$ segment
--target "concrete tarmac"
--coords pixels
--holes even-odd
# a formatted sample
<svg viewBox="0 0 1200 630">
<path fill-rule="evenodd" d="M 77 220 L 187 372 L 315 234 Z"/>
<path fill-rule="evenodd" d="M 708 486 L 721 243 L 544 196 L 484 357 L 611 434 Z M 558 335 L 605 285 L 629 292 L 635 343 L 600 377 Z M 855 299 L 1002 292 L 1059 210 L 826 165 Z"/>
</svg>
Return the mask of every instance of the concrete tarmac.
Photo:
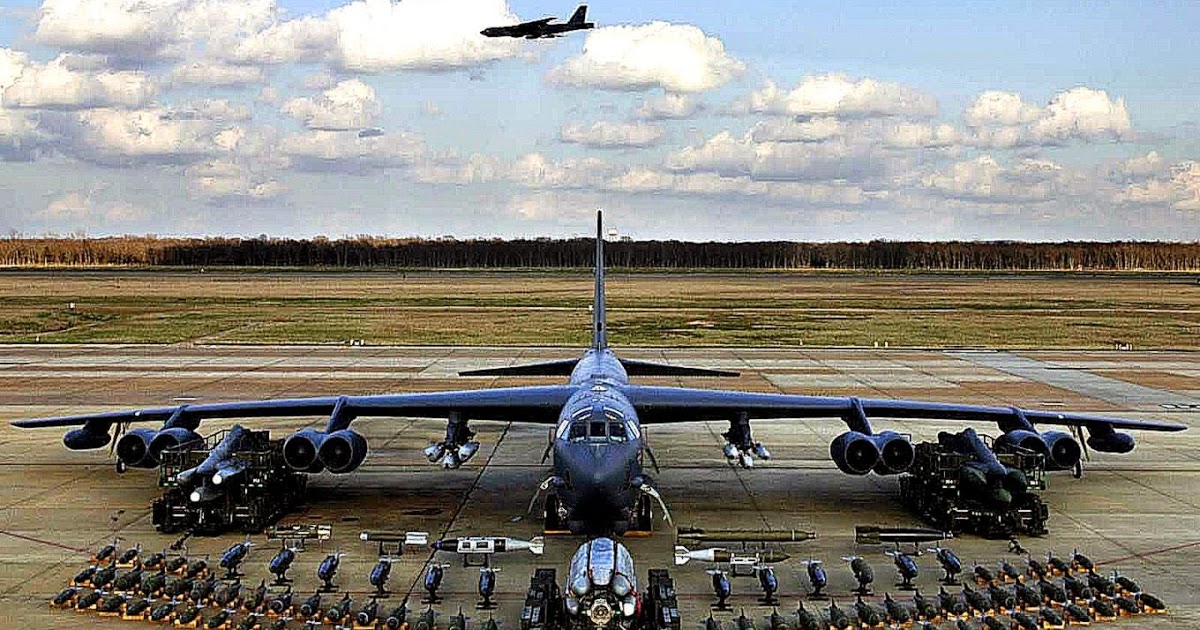
<svg viewBox="0 0 1200 630">
<path fill-rule="evenodd" d="M 155 533 L 148 508 L 158 493 L 153 470 L 116 474 L 106 451 L 65 451 L 58 430 L 18 431 L 6 423 L 12 419 L 112 409 L 249 398 L 465 389 L 524 383 L 555 383 L 562 379 L 458 378 L 458 370 L 577 356 L 577 350 L 555 348 L 86 346 L 0 346 L 0 504 L 0 628 L 142 627 L 136 623 L 47 608 L 47 600 L 87 563 L 88 554 L 114 538 L 156 552 L 178 538 Z M 741 370 L 742 377 L 722 379 L 638 378 L 637 382 L 772 392 L 914 398 L 1078 411 L 1166 420 L 1200 427 L 1200 354 L 1183 352 L 980 352 L 897 349 L 618 349 L 622 356 Z M 653 475 L 678 525 L 814 530 L 819 540 L 785 547 L 793 558 L 774 567 L 781 582 L 781 612 L 792 611 L 807 589 L 801 559 L 824 560 L 834 594 L 847 611 L 853 606 L 851 573 L 840 557 L 861 554 L 875 566 L 877 600 L 888 590 L 898 597 L 891 560 L 881 547 L 854 546 L 855 524 L 918 525 L 898 504 L 895 477 L 841 475 L 828 458 L 828 442 L 845 428 L 836 420 L 755 422 L 754 433 L 776 457 L 750 471 L 728 465 L 721 453 L 723 423 L 691 423 L 647 428 L 662 471 Z M 331 524 L 335 539 L 301 553 L 292 572 L 297 592 L 308 594 L 318 585 L 315 568 L 326 553 L 345 552 L 337 583 L 360 604 L 367 602 L 367 575 L 376 558 L 375 545 L 357 541 L 364 529 L 427 531 L 433 537 L 487 534 L 527 539 L 539 533 L 539 522 L 525 517 L 526 505 L 547 470 L 539 461 L 548 436 L 544 426 L 476 422 L 481 452 L 459 471 L 443 471 L 426 463 L 420 450 L 443 435 L 443 421 L 369 418 L 354 425 L 370 439 L 371 453 L 359 471 L 343 476 L 319 475 L 310 480 L 310 502 L 282 522 Z M 1138 449 L 1126 456 L 1094 454 L 1080 480 L 1054 473 L 1044 497 L 1050 506 L 1049 536 L 1021 541 L 1036 556 L 1084 551 L 1106 570 L 1119 569 L 1173 607 L 1165 618 L 1119 620 L 1112 628 L 1200 627 L 1200 430 L 1171 434 L 1138 434 Z M 499 556 L 499 610 L 475 611 L 477 568 L 463 568 L 457 557 L 440 553 L 438 561 L 449 562 L 439 618 L 442 627 L 461 605 L 475 629 L 493 613 L 504 630 L 517 630 L 520 606 L 533 566 L 557 566 L 561 578 L 578 539 L 554 536 L 541 559 L 522 552 Z M 651 567 L 670 567 L 678 586 L 686 628 L 694 628 L 709 613 L 710 588 L 704 565 L 671 566 L 672 537 L 665 525 L 655 536 L 627 540 L 642 580 Z M 388 609 L 411 593 L 410 608 L 418 609 L 427 551 L 412 551 L 394 564 Z M 1004 542 L 965 537 L 950 544 L 966 563 L 1018 562 Z M 727 623 L 742 607 L 762 625 L 771 608 L 759 605 L 757 581 L 738 577 L 734 582 L 733 612 L 716 614 Z M 257 586 L 276 548 L 257 535 L 243 582 Z M 878 421 L 875 425 L 913 434 L 916 440 L 936 439 L 937 430 L 961 427 L 958 423 Z M 243 535 L 189 539 L 187 553 L 212 559 Z M 921 591 L 936 594 L 939 571 L 931 554 L 919 558 Z M 314 420 L 249 421 L 248 426 L 270 426 L 279 438 L 299 427 L 323 424 Z M 229 422 L 205 422 L 204 434 L 227 426 Z"/>
</svg>

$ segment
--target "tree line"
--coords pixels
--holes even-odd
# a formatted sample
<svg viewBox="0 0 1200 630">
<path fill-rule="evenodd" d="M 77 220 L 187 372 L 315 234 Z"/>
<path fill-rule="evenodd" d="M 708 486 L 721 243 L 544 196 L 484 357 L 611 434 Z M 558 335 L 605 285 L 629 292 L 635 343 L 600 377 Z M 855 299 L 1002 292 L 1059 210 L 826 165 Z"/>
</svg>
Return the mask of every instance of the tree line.
<svg viewBox="0 0 1200 630">
<path fill-rule="evenodd" d="M 296 239 L 270 238 L 161 238 L 148 235 L 101 238 L 10 238 L 0 240 L 0 267 L 66 266 L 71 267 L 117 266 L 210 267 L 237 266 L 274 267 L 392 268 L 454 269 L 459 268 L 548 268 L 592 266 L 594 245 L 591 239 L 476 239 L 472 240 L 368 237 Z M 1200 243 L 1152 242 L 1060 242 L 960 241 L 926 242 L 888 241 L 817 243 L 789 242 L 702 242 L 621 240 L 607 244 L 609 266 L 635 268 L 930 270 L 1137 270 L 1170 271 L 1200 270 Z"/>
</svg>

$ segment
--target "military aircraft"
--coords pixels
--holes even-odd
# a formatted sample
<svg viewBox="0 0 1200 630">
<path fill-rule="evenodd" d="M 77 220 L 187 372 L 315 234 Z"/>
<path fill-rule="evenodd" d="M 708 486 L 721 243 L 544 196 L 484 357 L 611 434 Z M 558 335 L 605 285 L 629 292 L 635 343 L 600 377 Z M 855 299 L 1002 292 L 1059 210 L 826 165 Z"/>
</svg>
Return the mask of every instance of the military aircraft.
<svg viewBox="0 0 1200 630">
<path fill-rule="evenodd" d="M 644 426 L 680 422 L 728 422 L 723 451 L 728 459 L 750 469 L 756 458 L 769 459 L 769 451 L 751 435 L 751 420 L 828 418 L 847 427 L 828 447 L 835 467 L 850 475 L 898 475 L 913 464 L 916 451 L 908 435 L 873 428 L 872 419 L 925 419 L 994 422 L 1002 433 L 995 442 L 1038 450 L 1046 456 L 1049 467 L 1068 471 L 1080 462 L 1082 448 L 1075 436 L 1059 430 L 1040 431 L 1042 425 L 1060 425 L 1089 434 L 1085 443 L 1097 452 L 1126 453 L 1134 448 L 1134 437 L 1120 430 L 1181 431 L 1185 425 L 1071 413 L 926 401 L 771 394 L 724 390 L 633 385 L 632 376 L 737 376 L 734 372 L 618 358 L 607 341 L 603 223 L 598 213 L 592 315 L 592 344 L 579 359 L 465 371 L 462 376 L 568 376 L 567 384 L 399 394 L 353 395 L 194 404 L 15 421 L 19 428 L 76 427 L 66 433 L 62 442 L 71 450 L 104 448 L 119 434 L 116 452 L 141 455 L 123 464 L 133 467 L 155 468 L 162 448 L 192 438 L 203 419 L 328 416 L 324 429 L 303 428 L 285 438 L 283 457 L 294 470 L 346 474 L 361 466 L 368 453 L 368 440 L 351 426 L 355 420 L 372 417 L 447 418 L 444 440 L 425 449 L 425 457 L 447 469 L 457 469 L 479 450 L 471 420 L 531 423 L 554 427 L 543 459 L 553 457 L 551 473 L 538 488 L 545 496 L 545 528 L 606 535 L 651 528 L 653 500 L 666 507 L 642 463 L 648 451 L 643 432 Z M 979 465 L 981 493 L 997 490 L 990 457 Z M 161 422 L 161 427 L 121 430 L 134 423 Z"/>
<path fill-rule="evenodd" d="M 550 24 L 558 18 L 550 17 L 508 26 L 498 26 L 485 28 L 480 33 L 487 37 L 507 37 L 533 39 L 559 37 L 571 31 L 590 29 L 594 28 L 594 23 L 586 22 L 587 5 L 580 5 L 576 10 L 568 22 L 560 24 Z"/>
</svg>

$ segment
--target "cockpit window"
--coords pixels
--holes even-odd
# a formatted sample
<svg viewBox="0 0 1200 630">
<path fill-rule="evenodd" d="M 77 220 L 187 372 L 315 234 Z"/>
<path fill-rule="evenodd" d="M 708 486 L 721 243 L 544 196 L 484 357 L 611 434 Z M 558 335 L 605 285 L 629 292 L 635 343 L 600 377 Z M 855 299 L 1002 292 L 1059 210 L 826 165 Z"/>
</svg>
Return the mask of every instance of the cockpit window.
<svg viewBox="0 0 1200 630">
<path fill-rule="evenodd" d="M 573 413 L 571 420 L 567 428 L 563 430 L 569 440 L 574 441 L 587 440 L 591 442 L 607 441 L 616 442 L 624 442 L 630 439 L 630 429 L 625 418 L 625 414 L 618 409 L 605 406 L 602 411 L 598 408 L 581 409 Z"/>
</svg>

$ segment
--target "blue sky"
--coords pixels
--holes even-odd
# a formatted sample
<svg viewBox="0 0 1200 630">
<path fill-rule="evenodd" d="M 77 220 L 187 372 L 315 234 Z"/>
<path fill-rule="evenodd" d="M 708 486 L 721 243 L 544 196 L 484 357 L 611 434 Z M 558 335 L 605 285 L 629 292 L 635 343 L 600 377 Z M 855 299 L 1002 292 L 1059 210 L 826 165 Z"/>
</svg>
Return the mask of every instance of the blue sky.
<svg viewBox="0 0 1200 630">
<path fill-rule="evenodd" d="M 354 235 L 567 235 L 587 232 L 587 215 L 601 206 L 624 233 L 645 238 L 853 240 L 864 239 L 1200 239 L 1200 80 L 1194 75 L 1200 3 L 848 2 L 831 3 L 614 1 L 590 6 L 596 30 L 550 41 L 493 40 L 477 35 L 480 27 L 570 13 L 574 5 L 495 0 L 360 0 L 334 3 L 262 0 L 9 0 L 0 16 L 0 229 L 18 233 Z"/>
</svg>

